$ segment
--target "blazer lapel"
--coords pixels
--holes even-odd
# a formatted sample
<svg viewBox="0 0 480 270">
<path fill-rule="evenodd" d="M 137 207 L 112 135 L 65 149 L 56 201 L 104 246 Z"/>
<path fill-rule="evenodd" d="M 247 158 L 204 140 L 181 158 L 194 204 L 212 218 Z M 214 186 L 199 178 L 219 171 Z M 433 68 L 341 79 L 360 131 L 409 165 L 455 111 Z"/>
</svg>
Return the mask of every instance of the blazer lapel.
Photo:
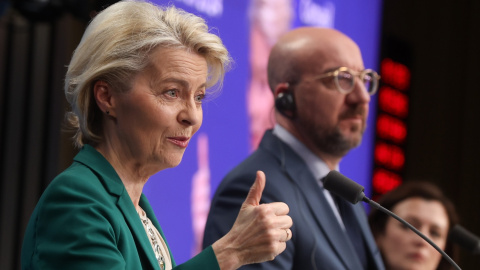
<svg viewBox="0 0 480 270">
<path fill-rule="evenodd" d="M 76 161 L 84 164 L 92 169 L 97 174 L 99 179 L 104 185 L 106 190 L 113 196 L 118 198 L 117 204 L 118 208 L 122 213 L 136 243 L 140 258 L 148 258 L 152 270 L 153 269 L 158 269 L 159 266 L 145 230 L 131 199 L 126 190 L 123 183 L 114 169 L 104 157 L 90 145 L 84 145 L 82 151 L 73 159 Z"/>
<path fill-rule="evenodd" d="M 368 221 L 366 219 L 366 214 L 364 209 L 362 205 L 361 204 L 357 206 L 354 206 L 355 209 L 354 210 L 355 215 L 357 219 L 363 234 L 368 250 L 368 254 L 372 257 L 376 267 L 376 269 L 384 269 L 383 263 L 380 257 L 378 248 L 376 245 L 374 238 L 368 225 Z M 360 221 L 365 221 L 363 222 Z"/>
<path fill-rule="evenodd" d="M 280 140 L 270 132 L 267 132 L 262 142 L 262 146 L 266 148 L 278 158 L 281 166 L 284 166 L 285 171 L 294 182 L 303 195 L 311 213 L 315 217 L 316 223 L 327 239 L 330 245 L 344 265 L 346 269 L 356 269 L 361 264 L 345 233 L 339 224 L 327 200 L 324 195 L 323 191 L 305 163 L 291 148 Z M 264 145 L 264 139 L 266 142 Z"/>
<path fill-rule="evenodd" d="M 294 169 L 286 171 L 292 176 L 296 175 L 295 183 L 304 195 L 310 211 L 314 216 L 318 226 L 323 232 L 330 244 L 346 267 L 348 269 L 356 269 L 361 263 L 357 257 L 355 250 L 352 247 L 346 234 L 339 224 L 322 190 L 309 171 L 304 170 L 304 173 Z"/>
<path fill-rule="evenodd" d="M 139 217 L 127 192 L 126 191 L 118 198 L 117 205 L 121 212 L 123 213 L 125 220 L 131 231 L 134 239 L 137 244 L 137 249 L 139 253 L 140 257 L 147 257 L 152 269 L 158 269 L 159 266 L 147 235 L 142 223 Z"/>
</svg>

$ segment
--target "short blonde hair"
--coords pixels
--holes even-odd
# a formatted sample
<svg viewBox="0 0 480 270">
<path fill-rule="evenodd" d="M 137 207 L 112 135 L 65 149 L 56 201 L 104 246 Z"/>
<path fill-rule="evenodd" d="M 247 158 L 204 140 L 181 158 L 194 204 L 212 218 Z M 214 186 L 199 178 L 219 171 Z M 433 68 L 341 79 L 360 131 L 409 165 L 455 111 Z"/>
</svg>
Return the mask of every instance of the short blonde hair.
<svg viewBox="0 0 480 270">
<path fill-rule="evenodd" d="M 102 140 L 102 113 L 97 106 L 93 96 L 93 86 L 97 81 L 102 80 L 110 84 L 115 91 L 125 92 L 131 88 L 132 79 L 150 64 L 150 55 L 153 50 L 159 47 L 184 49 L 188 51 L 197 53 L 206 59 L 208 68 L 207 88 L 221 89 L 224 76 L 230 65 L 231 59 L 227 50 L 218 36 L 209 32 L 208 27 L 202 18 L 173 7 L 160 7 L 145 1 L 136 1 L 130 0 L 116 3 L 98 14 L 90 23 L 72 57 L 66 76 L 64 90 L 72 111 L 67 113 L 68 125 L 77 132 L 74 137 L 75 145 L 80 148 L 87 143 L 95 145 Z"/>
</svg>

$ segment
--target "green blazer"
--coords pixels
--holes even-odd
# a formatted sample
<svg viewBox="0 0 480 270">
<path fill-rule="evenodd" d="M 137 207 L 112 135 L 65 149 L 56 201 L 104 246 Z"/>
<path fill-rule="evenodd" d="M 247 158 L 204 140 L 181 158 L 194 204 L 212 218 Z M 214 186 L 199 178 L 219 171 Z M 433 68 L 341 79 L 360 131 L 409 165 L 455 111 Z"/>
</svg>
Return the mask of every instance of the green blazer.
<svg viewBox="0 0 480 270">
<path fill-rule="evenodd" d="M 105 158 L 91 146 L 85 145 L 76 156 L 72 165 L 53 180 L 42 195 L 30 219 L 24 238 L 21 257 L 22 269 L 160 269 L 143 226 L 132 202 L 121 180 L 113 168 Z M 176 266 L 170 251 L 174 269 L 220 269 L 211 245 L 186 263 Z M 149 203 L 146 197 L 142 194 L 140 201 L 140 205 L 165 240 L 164 235 Z"/>
</svg>

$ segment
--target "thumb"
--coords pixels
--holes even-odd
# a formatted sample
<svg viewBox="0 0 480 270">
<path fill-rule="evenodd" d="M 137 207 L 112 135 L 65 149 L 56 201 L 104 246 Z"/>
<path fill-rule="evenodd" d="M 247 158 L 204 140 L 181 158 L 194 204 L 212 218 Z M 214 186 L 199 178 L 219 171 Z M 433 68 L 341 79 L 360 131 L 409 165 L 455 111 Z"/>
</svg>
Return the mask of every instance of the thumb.
<svg viewBox="0 0 480 270">
<path fill-rule="evenodd" d="M 266 178 L 264 173 L 262 172 L 264 171 L 257 171 L 256 178 L 254 183 L 251 187 L 244 203 L 244 206 L 250 205 L 254 206 L 258 206 L 260 203 L 261 198 L 263 191 L 265 187 Z"/>
</svg>

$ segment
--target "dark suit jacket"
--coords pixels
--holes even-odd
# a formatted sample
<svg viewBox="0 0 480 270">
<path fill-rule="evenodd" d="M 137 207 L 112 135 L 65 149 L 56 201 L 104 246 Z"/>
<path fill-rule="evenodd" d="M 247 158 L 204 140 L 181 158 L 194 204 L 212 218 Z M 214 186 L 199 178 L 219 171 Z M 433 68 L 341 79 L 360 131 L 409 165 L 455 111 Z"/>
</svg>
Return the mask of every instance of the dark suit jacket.
<svg viewBox="0 0 480 270">
<path fill-rule="evenodd" d="M 154 253 L 143 226 L 134 206 L 122 182 L 113 168 L 104 157 L 91 146 L 85 145 L 75 158 L 73 164 L 53 180 L 40 199 L 32 215 L 25 234 L 22 250 L 22 269 L 160 269 Z M 194 258 L 174 269 L 220 269 L 211 246 Z M 149 203 L 143 193 L 140 200 L 140 205 L 165 240 L 164 235 Z M 170 253 L 174 267 L 175 263 Z"/>
<path fill-rule="evenodd" d="M 258 169 L 264 171 L 267 179 L 261 202 L 266 203 L 278 201 L 285 202 L 290 208 L 289 215 L 293 218 L 292 239 L 287 244 L 286 250 L 270 262 L 246 266 L 241 269 L 295 269 L 299 270 L 312 269 L 360 269 L 361 265 L 346 235 L 340 226 L 320 187 L 304 161 L 288 146 L 267 130 L 258 149 L 225 177 L 217 189 L 212 201 L 205 232 L 203 245 L 207 246 L 228 232 L 235 220 L 241 205 L 255 179 L 255 174 Z M 355 215 L 361 225 L 361 230 L 365 237 L 368 247 L 367 253 L 373 258 L 375 269 L 384 269 L 380 254 L 376 246 L 368 225 L 365 212 L 362 205 L 349 205 L 354 208 Z"/>
</svg>

